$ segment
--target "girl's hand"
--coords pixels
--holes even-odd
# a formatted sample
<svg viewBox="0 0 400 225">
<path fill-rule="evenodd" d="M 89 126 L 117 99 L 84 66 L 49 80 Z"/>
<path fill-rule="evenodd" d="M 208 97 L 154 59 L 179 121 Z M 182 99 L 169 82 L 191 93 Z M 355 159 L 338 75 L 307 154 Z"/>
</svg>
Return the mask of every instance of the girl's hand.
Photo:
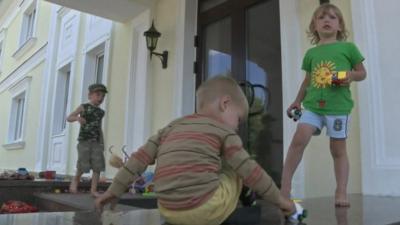
<svg viewBox="0 0 400 225">
<path fill-rule="evenodd" d="M 299 109 L 301 109 L 301 103 L 296 101 L 292 103 L 288 108 L 286 112 L 287 112 L 287 116 L 290 117 L 291 113 L 292 110 L 296 108 Z"/>
<path fill-rule="evenodd" d="M 296 208 L 294 202 L 291 200 L 285 198 L 281 196 L 280 195 L 279 203 L 279 207 L 280 207 L 282 211 L 285 216 L 289 216 L 296 212 Z"/>
<path fill-rule="evenodd" d="M 95 203 L 95 208 L 97 212 L 101 213 L 103 210 L 104 205 L 105 205 L 109 203 L 111 204 L 110 207 L 113 210 L 118 201 L 118 198 L 111 193 L 111 192 L 107 190 L 107 191 L 98 197 L 96 198 Z"/>
<path fill-rule="evenodd" d="M 350 84 L 353 80 L 352 76 L 352 72 L 351 71 L 347 71 L 346 74 L 346 78 L 342 80 L 344 81 L 341 82 L 341 86 L 349 86 Z"/>
</svg>

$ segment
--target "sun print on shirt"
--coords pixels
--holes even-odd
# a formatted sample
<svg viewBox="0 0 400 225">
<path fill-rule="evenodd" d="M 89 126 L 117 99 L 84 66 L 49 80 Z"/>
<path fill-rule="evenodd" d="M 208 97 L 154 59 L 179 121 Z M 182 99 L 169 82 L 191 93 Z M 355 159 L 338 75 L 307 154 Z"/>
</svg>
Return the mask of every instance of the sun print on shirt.
<svg viewBox="0 0 400 225">
<path fill-rule="evenodd" d="M 312 85 L 317 88 L 325 88 L 330 86 L 332 77 L 331 76 L 336 67 L 334 63 L 330 61 L 322 61 L 316 66 L 315 66 L 312 72 Z"/>
</svg>

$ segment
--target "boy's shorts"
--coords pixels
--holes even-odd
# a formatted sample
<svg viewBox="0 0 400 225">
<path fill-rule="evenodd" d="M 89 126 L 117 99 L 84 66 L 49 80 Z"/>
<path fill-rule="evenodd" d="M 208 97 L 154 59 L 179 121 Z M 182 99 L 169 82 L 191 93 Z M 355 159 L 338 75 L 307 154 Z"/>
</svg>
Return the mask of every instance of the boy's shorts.
<svg viewBox="0 0 400 225">
<path fill-rule="evenodd" d="M 77 170 L 86 173 L 90 172 L 90 168 L 91 169 L 95 172 L 101 173 L 100 172 L 105 170 L 104 146 L 105 145 L 95 141 L 79 141 L 78 146 L 77 144 L 78 153 Z"/>
<path fill-rule="evenodd" d="M 201 205 L 195 208 L 186 210 L 170 210 L 165 208 L 158 204 L 158 207 L 161 213 L 168 223 L 183 225 L 218 225 L 225 221 L 232 213 L 236 208 L 242 188 L 242 182 L 231 167 L 223 164 L 223 169 L 220 178 L 220 182 L 219 186 L 211 198 Z"/>
<path fill-rule="evenodd" d="M 341 139 L 347 138 L 348 134 L 348 130 L 350 121 L 350 115 L 323 115 L 311 112 L 312 111 L 305 110 L 300 118 L 299 123 L 303 123 L 311 125 L 317 128 L 314 135 L 319 135 L 323 127 L 326 126 L 326 135 L 332 138 Z"/>
</svg>

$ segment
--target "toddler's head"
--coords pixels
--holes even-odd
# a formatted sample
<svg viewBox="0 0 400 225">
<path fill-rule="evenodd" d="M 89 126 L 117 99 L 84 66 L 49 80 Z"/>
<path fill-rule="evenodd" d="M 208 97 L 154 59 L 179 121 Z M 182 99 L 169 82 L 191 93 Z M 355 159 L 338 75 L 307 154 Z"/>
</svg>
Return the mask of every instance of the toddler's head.
<svg viewBox="0 0 400 225">
<path fill-rule="evenodd" d="M 97 84 L 97 83 L 89 86 L 88 91 L 89 89 L 88 98 L 89 100 L 92 104 L 97 106 L 101 104 L 103 101 L 106 93 L 108 93 L 106 86 L 102 84 Z"/>
<path fill-rule="evenodd" d="M 337 30 L 336 36 L 336 40 L 343 41 L 347 39 L 348 33 L 346 29 L 344 20 L 343 15 L 338 7 L 332 4 L 328 3 L 324 3 L 319 6 L 314 12 L 310 23 L 308 32 L 307 32 L 312 44 L 318 44 L 321 39 L 321 32 L 323 32 L 325 25 L 323 19 L 325 15 L 334 22 L 333 23 L 337 22 L 339 24 L 330 24 L 333 26 L 338 26 L 332 28 Z"/>
<path fill-rule="evenodd" d="M 227 76 L 217 76 L 208 80 L 201 84 L 196 93 L 196 108 L 198 113 L 207 115 L 215 118 L 235 130 L 238 129 L 239 123 L 247 118 L 249 107 L 246 97 L 241 89 L 235 80 Z"/>
</svg>

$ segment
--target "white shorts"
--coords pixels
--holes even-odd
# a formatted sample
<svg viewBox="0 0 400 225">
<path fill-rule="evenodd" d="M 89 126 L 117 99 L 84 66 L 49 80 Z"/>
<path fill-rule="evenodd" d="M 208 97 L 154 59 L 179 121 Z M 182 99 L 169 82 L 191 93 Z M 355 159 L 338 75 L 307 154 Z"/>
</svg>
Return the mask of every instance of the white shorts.
<svg viewBox="0 0 400 225">
<path fill-rule="evenodd" d="M 317 128 L 317 129 L 314 135 L 319 135 L 323 127 L 326 126 L 326 135 L 332 138 L 336 138 L 340 139 L 347 138 L 348 134 L 348 130 L 350 121 L 350 115 L 323 115 L 319 114 L 306 110 L 304 110 L 302 115 L 298 123 L 303 123 L 311 125 Z"/>
</svg>

